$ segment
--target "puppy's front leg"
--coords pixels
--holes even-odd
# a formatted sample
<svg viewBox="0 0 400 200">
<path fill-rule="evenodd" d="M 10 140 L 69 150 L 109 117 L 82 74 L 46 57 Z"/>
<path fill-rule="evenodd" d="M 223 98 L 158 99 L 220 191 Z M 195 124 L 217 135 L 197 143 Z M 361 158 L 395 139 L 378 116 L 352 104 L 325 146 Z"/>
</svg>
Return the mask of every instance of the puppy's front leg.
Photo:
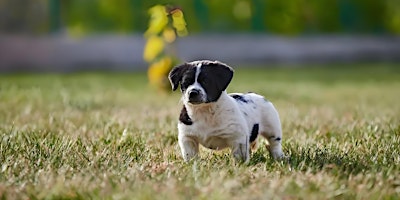
<svg viewBox="0 0 400 200">
<path fill-rule="evenodd" d="M 199 146 L 197 141 L 194 138 L 186 136 L 182 136 L 180 135 L 178 139 L 180 141 L 178 141 L 180 146 L 182 155 L 184 160 L 187 162 L 192 159 L 192 158 L 197 156 L 199 150 Z"/>
<path fill-rule="evenodd" d="M 245 163 L 249 161 L 249 142 L 246 138 L 244 141 L 234 143 L 232 147 L 232 153 L 236 161 L 242 162 L 246 162 Z"/>
</svg>

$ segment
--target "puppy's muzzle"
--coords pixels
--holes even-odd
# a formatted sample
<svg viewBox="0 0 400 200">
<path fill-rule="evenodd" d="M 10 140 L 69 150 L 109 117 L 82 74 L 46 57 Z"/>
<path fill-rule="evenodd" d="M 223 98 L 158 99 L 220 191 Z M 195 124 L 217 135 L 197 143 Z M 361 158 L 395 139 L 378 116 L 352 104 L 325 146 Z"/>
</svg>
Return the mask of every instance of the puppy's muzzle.
<svg viewBox="0 0 400 200">
<path fill-rule="evenodd" d="M 194 104 L 198 104 L 202 103 L 202 99 L 201 95 L 200 90 L 197 89 L 193 89 L 189 91 L 188 94 L 189 98 L 188 99 L 190 103 Z"/>
</svg>

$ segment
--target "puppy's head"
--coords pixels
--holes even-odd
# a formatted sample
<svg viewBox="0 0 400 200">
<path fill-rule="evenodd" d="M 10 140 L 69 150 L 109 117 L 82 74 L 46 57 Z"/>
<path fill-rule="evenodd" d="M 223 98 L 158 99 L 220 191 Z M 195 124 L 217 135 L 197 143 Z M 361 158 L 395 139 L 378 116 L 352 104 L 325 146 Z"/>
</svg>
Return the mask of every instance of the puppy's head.
<svg viewBox="0 0 400 200">
<path fill-rule="evenodd" d="M 183 95 L 183 99 L 184 103 L 197 104 L 213 102 L 217 101 L 222 93 L 227 87 L 231 80 L 233 76 L 233 69 L 227 65 L 223 63 L 216 61 L 200 60 L 202 61 L 195 61 L 187 63 L 177 66 L 172 69 L 169 74 L 169 79 L 172 86 L 172 90 L 176 90 L 180 84 L 181 91 Z"/>
</svg>

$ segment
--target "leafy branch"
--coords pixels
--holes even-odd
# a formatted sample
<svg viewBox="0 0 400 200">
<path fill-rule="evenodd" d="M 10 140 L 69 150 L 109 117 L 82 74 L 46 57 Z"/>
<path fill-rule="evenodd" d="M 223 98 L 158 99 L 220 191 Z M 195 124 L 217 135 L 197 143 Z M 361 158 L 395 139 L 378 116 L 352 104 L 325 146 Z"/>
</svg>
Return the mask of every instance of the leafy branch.
<svg viewBox="0 0 400 200">
<path fill-rule="evenodd" d="M 161 89 L 166 89 L 169 85 L 167 75 L 170 70 L 177 62 L 177 58 L 172 48 L 177 37 L 185 37 L 188 33 L 184 16 L 182 10 L 178 8 L 171 8 L 161 5 L 155 5 L 148 10 L 150 17 L 149 25 L 144 35 L 146 39 L 146 43 L 144 48 L 143 57 L 146 62 L 149 63 L 148 76 L 150 84 Z"/>
</svg>

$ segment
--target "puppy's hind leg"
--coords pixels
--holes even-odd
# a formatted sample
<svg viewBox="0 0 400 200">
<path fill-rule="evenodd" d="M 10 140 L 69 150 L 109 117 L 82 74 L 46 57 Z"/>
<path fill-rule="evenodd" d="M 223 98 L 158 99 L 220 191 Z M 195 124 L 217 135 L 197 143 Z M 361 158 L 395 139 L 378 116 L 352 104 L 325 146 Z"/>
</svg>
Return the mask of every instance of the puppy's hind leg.
<svg viewBox="0 0 400 200">
<path fill-rule="evenodd" d="M 263 120 L 263 126 L 261 131 L 261 135 L 268 140 L 269 145 L 267 147 L 271 155 L 274 159 L 279 159 L 284 157 L 281 144 L 282 140 L 282 130 L 278 112 L 276 110 L 273 106 L 271 102 L 267 109 L 267 113 L 264 113 Z"/>
<path fill-rule="evenodd" d="M 266 134 L 268 133 L 263 132 L 262 135 L 267 139 L 269 144 L 268 143 L 267 148 L 271 155 L 274 159 L 280 159 L 284 157 L 284 155 L 282 149 L 281 140 L 282 140 L 281 136 L 272 136 L 275 135 L 280 135 L 276 133 L 269 134 L 271 133 Z M 265 136 L 265 135 L 271 135 L 266 137 Z"/>
</svg>

